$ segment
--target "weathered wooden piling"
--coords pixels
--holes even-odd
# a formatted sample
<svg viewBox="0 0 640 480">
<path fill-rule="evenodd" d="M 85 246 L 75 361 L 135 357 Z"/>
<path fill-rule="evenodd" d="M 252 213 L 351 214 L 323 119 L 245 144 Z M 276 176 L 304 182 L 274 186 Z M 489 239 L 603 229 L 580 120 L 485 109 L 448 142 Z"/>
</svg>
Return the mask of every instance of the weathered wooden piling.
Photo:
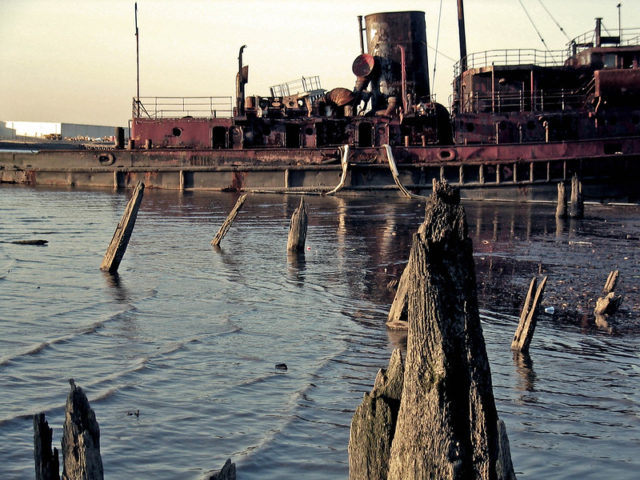
<svg viewBox="0 0 640 480">
<path fill-rule="evenodd" d="M 567 214 L 567 208 L 566 189 L 564 183 L 561 182 L 557 184 L 557 188 L 558 194 L 557 199 L 556 218 L 566 218 Z"/>
<path fill-rule="evenodd" d="M 349 480 L 385 479 L 387 474 L 389 458 L 402 391 L 404 367 L 400 349 L 395 349 L 392 354 L 388 368 L 379 370 L 371 393 L 365 393 L 361 405 L 357 407 L 351 422 L 350 437 L 348 449 L 349 453 Z"/>
<path fill-rule="evenodd" d="M 59 464 L 58 449 L 52 447 L 52 440 L 53 432 L 46 420 L 45 413 L 38 413 L 33 417 L 34 431 L 34 456 L 36 476 L 35 480 L 59 480 Z"/>
<path fill-rule="evenodd" d="M 239 197 L 235 205 L 231 211 L 215 236 L 211 242 L 211 246 L 218 246 L 226 234 L 236 217 L 238 213 L 242 207 L 247 197 L 247 194 L 243 194 L 243 195 Z"/>
<path fill-rule="evenodd" d="M 622 301 L 622 296 L 615 293 L 615 290 L 619 276 L 619 271 L 615 270 L 610 272 L 602 292 L 603 296 L 598 299 L 594 311 L 595 317 L 600 317 L 606 315 L 612 315 L 617 311 Z"/>
<path fill-rule="evenodd" d="M 582 183 L 578 178 L 577 174 L 574 174 L 571 180 L 571 204 L 569 212 L 569 216 L 573 218 L 584 218 L 584 205 L 582 187 Z"/>
<path fill-rule="evenodd" d="M 291 253 L 304 251 L 305 246 L 308 222 L 308 218 L 304 197 L 302 197 L 299 205 L 293 212 L 290 222 L 290 227 L 288 236 L 287 251 Z"/>
<path fill-rule="evenodd" d="M 414 236 L 409 261 L 409 285 L 407 350 L 400 403 L 388 460 L 388 473 L 374 478 L 405 480 L 434 478 L 443 479 L 515 479 L 511 464 L 508 443 L 501 431 L 492 390 L 491 375 L 479 318 L 471 240 L 468 236 L 464 211 L 460 203 L 459 191 L 439 182 L 427 203 L 425 221 Z M 362 463 L 350 460 L 350 478 L 367 478 L 367 472 L 354 467 Z M 385 454 L 373 445 L 369 457 Z M 355 444 L 349 451 L 363 453 Z"/>
<path fill-rule="evenodd" d="M 125 253 L 132 232 L 135 225 L 138 211 L 143 197 L 144 183 L 139 182 L 136 187 L 131 198 L 128 202 L 121 220 L 117 226 L 111 241 L 103 259 L 100 269 L 112 273 L 117 272 L 118 268 Z"/>
<path fill-rule="evenodd" d="M 227 459 L 222 469 L 214 473 L 210 476 L 208 480 L 236 480 L 236 468 L 235 463 L 231 463 L 231 459 Z"/>
<path fill-rule="evenodd" d="M 537 321 L 537 316 L 540 303 L 542 299 L 547 281 L 547 276 L 545 276 L 536 289 L 537 279 L 533 276 L 521 313 L 519 323 L 513 338 L 511 346 L 511 350 L 527 353 L 529 348 L 534 332 Z M 535 296 L 533 293 L 535 289 Z"/>
<path fill-rule="evenodd" d="M 94 413 L 83 390 L 70 379 L 71 390 L 68 395 L 65 410 L 65 418 L 62 441 L 63 469 L 62 480 L 103 480 L 103 468 L 100 450 L 100 435 L 99 426 Z"/>
</svg>

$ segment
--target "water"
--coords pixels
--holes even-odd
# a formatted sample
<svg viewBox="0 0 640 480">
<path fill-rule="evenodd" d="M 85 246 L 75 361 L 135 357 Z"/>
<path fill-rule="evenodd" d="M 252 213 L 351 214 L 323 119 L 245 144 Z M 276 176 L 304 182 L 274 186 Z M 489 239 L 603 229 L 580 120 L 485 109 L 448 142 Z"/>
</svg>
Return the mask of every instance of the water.
<svg viewBox="0 0 640 480">
<path fill-rule="evenodd" d="M 116 277 L 97 270 L 127 200 L 126 194 L 107 191 L 58 190 L 3 186 L 0 190 L 0 451 L 0 479 L 34 478 L 32 414 L 44 410 L 59 445 L 69 377 L 85 390 L 100 422 L 102 457 L 107 478 L 199 479 L 230 457 L 236 462 L 239 479 L 347 478 L 349 423 L 363 393 L 371 388 L 377 369 L 386 365 L 393 347 L 405 345 L 403 334 L 386 331 L 384 323 L 393 295 L 386 284 L 399 276 L 407 257 L 412 234 L 423 218 L 424 203 L 393 198 L 352 199 L 308 197 L 310 222 L 305 256 L 291 259 L 285 253 L 289 217 L 300 200 L 296 197 L 254 195 L 249 198 L 218 251 L 208 244 L 237 198 L 232 194 L 146 191 L 131 242 Z M 514 464 L 519 478 L 636 479 L 640 438 L 640 309 L 638 303 L 640 208 L 587 206 L 587 220 L 556 225 L 553 206 L 472 203 L 465 205 L 476 258 L 479 300 L 499 415 L 507 425 Z M 543 306 L 554 306 L 554 315 L 541 315 L 528 357 L 514 356 L 509 347 L 530 277 L 540 272 L 550 275 Z M 621 269 L 619 292 L 626 295 L 619 315 L 597 326 L 589 313 L 610 269 Z M 50 241 L 46 247 L 18 245 L 6 242 L 39 238 Z M 287 372 L 274 368 L 276 363 L 287 363 Z"/>
</svg>

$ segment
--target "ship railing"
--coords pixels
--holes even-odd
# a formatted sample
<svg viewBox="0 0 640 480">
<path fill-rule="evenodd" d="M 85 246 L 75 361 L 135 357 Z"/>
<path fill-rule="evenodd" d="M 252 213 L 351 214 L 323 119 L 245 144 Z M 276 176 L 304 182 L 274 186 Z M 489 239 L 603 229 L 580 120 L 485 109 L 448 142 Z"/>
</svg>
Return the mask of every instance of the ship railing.
<svg viewBox="0 0 640 480">
<path fill-rule="evenodd" d="M 561 89 L 557 90 L 536 90 L 532 93 L 526 92 L 504 93 L 500 92 L 481 94 L 477 92 L 473 92 L 464 97 L 461 111 L 468 113 L 490 113 L 529 112 L 555 112 L 579 109 L 584 106 L 586 98 L 584 93 L 573 90 Z"/>
<path fill-rule="evenodd" d="M 466 64 L 467 68 L 479 68 L 493 66 L 505 66 L 526 65 L 549 66 L 562 66 L 566 58 L 566 52 L 563 50 L 557 50 L 551 51 L 547 50 L 527 49 L 502 49 L 500 50 L 490 50 L 468 54 L 466 57 Z M 459 61 L 454 65 L 454 75 L 457 76 L 461 74 Z"/>
<path fill-rule="evenodd" d="M 604 38 L 618 40 L 612 43 L 618 46 L 631 46 L 640 44 L 640 28 L 624 28 L 626 29 L 614 30 L 615 36 L 609 36 Z M 567 50 L 568 56 L 571 56 L 578 52 L 587 48 L 593 48 L 595 45 L 595 30 L 590 30 L 572 39 L 567 45 Z M 611 44 L 611 42 L 606 42 L 607 44 Z"/>
<path fill-rule="evenodd" d="M 319 76 L 304 77 L 304 76 L 299 79 L 294 80 L 270 87 L 271 97 L 280 97 L 293 95 L 298 93 L 311 92 L 322 90 L 321 84 Z"/>
<path fill-rule="evenodd" d="M 229 118 L 233 115 L 232 97 L 228 96 L 212 96 L 206 97 L 142 97 L 133 99 L 133 118 L 147 118 L 151 119 L 192 117 L 197 118 Z"/>
</svg>

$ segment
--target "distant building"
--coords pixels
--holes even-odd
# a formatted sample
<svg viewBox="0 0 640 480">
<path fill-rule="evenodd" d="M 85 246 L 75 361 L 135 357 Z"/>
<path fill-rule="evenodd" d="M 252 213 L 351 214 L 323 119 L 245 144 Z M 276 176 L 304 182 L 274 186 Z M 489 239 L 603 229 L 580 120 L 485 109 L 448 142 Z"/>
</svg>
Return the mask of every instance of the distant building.
<svg viewBox="0 0 640 480">
<path fill-rule="evenodd" d="M 115 126 L 105 126 L 50 122 L 5 121 L 0 121 L 0 139 L 11 139 L 30 138 L 54 140 L 80 140 L 84 141 L 102 139 L 112 139 L 115 133 Z M 125 136 L 129 137 L 129 129 L 125 127 Z"/>
</svg>

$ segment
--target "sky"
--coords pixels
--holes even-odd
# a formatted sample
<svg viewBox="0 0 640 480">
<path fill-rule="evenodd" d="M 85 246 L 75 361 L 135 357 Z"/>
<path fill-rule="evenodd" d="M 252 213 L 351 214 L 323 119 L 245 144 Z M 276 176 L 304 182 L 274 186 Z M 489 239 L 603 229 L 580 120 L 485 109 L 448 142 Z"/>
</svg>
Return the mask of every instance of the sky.
<svg viewBox="0 0 640 480">
<path fill-rule="evenodd" d="M 239 47 L 244 44 L 244 64 L 249 66 L 249 82 L 246 86 L 247 95 L 269 95 L 269 87 L 306 76 L 318 75 L 324 89 L 339 87 L 353 88 L 355 79 L 350 66 L 360 52 L 357 16 L 389 11 L 420 10 L 426 14 L 430 77 L 437 102 L 448 105 L 454 64 L 459 56 L 456 0 L 138 0 L 140 96 L 235 96 L 235 77 Z M 136 44 L 133 0 L 0 0 L 0 120 L 59 122 L 126 126 L 131 116 L 132 99 L 136 94 Z M 566 48 L 567 40 L 594 29 L 595 17 L 603 17 L 604 25 L 613 36 L 618 28 L 618 3 L 622 3 L 622 28 L 640 27 L 640 0 L 464 0 L 468 52 L 510 48 L 561 49 Z M 522 5 L 536 24 L 534 29 Z"/>
</svg>

